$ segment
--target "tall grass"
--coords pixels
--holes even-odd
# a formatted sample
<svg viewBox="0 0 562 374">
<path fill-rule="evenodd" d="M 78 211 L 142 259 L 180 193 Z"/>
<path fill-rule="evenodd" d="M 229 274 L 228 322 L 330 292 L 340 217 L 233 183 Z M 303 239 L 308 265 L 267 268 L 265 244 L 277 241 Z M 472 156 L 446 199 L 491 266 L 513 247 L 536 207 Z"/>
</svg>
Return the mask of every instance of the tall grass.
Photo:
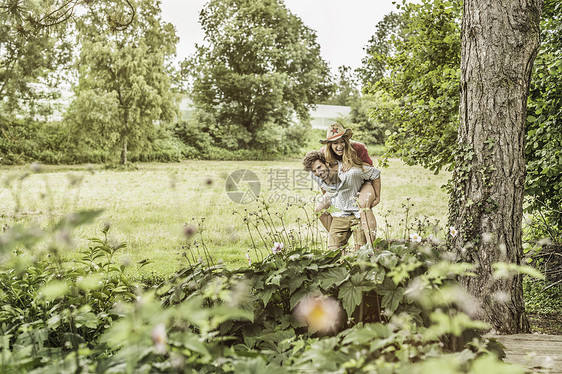
<svg viewBox="0 0 562 374">
<path fill-rule="evenodd" d="M 99 237 L 104 225 L 110 224 L 109 236 L 115 242 L 126 242 L 127 246 L 121 253 L 122 261 L 138 261 L 149 259 L 152 263 L 141 270 L 163 275 L 171 273 L 189 261 L 205 260 L 205 253 L 215 262 L 220 261 L 234 267 L 247 263 L 246 253 L 256 260 L 274 241 L 289 241 L 291 234 L 295 242 L 310 245 L 307 241 L 312 238 L 321 249 L 327 235 L 312 215 L 314 197 L 319 193 L 314 185 L 303 183 L 301 160 L 271 162 L 188 161 L 172 164 L 139 164 L 136 170 L 106 170 L 95 167 L 42 167 L 34 172 L 28 167 L 0 167 L 0 228 L 20 222 L 46 226 L 72 211 L 101 208 L 106 209 L 93 225 L 82 227 L 74 233 L 73 245 L 67 246 L 67 256 L 75 256 L 78 249 L 88 246 L 88 238 Z M 445 224 L 448 198 L 441 186 L 447 182 L 448 174 L 444 173 L 436 176 L 420 167 L 410 167 L 397 160 L 390 160 L 389 168 L 382 169 L 382 202 L 374 209 L 379 225 L 379 236 L 403 237 L 416 230 L 415 221 L 435 222 Z M 257 175 L 261 183 L 260 199 L 266 203 L 273 226 L 266 229 L 260 215 L 265 214 L 263 203 L 238 204 L 232 201 L 225 191 L 225 184 L 229 174 L 240 169 L 248 169 Z M 186 237 L 186 226 L 194 229 Z M 295 186 L 295 180 L 300 180 L 303 185 Z M 406 227 L 406 214 L 410 225 Z"/>
</svg>

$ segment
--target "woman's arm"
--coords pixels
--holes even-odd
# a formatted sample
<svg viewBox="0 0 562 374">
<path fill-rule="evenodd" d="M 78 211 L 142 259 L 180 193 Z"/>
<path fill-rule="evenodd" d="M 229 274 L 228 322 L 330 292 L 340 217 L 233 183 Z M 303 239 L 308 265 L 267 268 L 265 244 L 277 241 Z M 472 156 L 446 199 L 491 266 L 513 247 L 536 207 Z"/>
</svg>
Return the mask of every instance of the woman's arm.
<svg viewBox="0 0 562 374">
<path fill-rule="evenodd" d="M 381 191 L 381 180 L 380 175 L 379 177 L 373 180 L 372 181 L 373 188 L 375 192 L 375 196 L 373 201 L 371 205 L 371 208 L 374 207 L 380 203 Z"/>
</svg>

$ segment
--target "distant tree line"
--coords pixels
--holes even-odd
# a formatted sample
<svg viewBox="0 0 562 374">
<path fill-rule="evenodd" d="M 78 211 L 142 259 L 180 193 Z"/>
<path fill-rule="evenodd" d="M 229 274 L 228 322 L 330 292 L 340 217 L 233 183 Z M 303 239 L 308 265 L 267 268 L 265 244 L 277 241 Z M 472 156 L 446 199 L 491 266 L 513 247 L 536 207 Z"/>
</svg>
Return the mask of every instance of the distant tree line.
<svg viewBox="0 0 562 374">
<path fill-rule="evenodd" d="M 162 20 L 159 1 L 82 1 L 60 2 L 23 0 L 0 14 L 2 33 L 0 41 L 0 98 L 1 114 L 0 163 L 15 163 L 33 160 L 51 163 L 66 162 L 93 162 L 151 160 L 169 161 L 184 158 L 257 158 L 298 152 L 303 145 L 311 106 L 332 94 L 333 86 L 328 65 L 321 57 L 315 33 L 287 9 L 281 0 L 244 1 L 232 0 L 214 0 L 207 3 L 199 18 L 205 33 L 205 42 L 197 47 L 197 53 L 179 68 L 173 64 L 178 39 L 173 26 Z M 69 76 L 74 95 L 62 121 L 48 121 L 57 92 L 48 88 L 59 86 Z M 177 106 L 186 82 L 197 113 L 188 121 L 182 120 Z M 73 14 L 76 5 L 86 6 L 84 15 Z"/>
</svg>

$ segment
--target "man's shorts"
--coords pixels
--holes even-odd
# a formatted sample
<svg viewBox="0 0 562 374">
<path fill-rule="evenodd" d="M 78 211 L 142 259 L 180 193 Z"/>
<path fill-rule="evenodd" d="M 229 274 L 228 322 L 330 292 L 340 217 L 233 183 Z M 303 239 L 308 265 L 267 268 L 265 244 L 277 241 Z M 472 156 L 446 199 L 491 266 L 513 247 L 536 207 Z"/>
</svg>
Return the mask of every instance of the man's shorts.
<svg viewBox="0 0 562 374">
<path fill-rule="evenodd" d="M 328 248 L 333 249 L 340 248 L 346 245 L 352 233 L 353 233 L 355 245 L 361 246 L 366 244 L 366 238 L 364 232 L 362 229 L 360 220 L 353 215 L 345 217 L 333 217 L 329 232 L 328 243 Z"/>
</svg>

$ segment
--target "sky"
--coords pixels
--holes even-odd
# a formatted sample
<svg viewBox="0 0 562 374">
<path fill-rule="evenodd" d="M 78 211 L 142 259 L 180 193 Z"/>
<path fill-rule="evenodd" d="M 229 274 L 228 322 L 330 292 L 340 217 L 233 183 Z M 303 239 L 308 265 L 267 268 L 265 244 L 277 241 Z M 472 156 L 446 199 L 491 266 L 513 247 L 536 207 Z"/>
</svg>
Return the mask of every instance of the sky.
<svg viewBox="0 0 562 374">
<path fill-rule="evenodd" d="M 317 41 L 320 45 L 322 58 L 329 63 L 332 71 L 336 72 L 338 66 L 344 65 L 356 68 L 361 66 L 361 60 L 365 55 L 364 48 L 375 31 L 375 26 L 385 15 L 396 9 L 393 0 L 285 0 L 285 4 L 292 13 L 300 17 L 306 25 L 317 32 Z M 182 60 L 195 52 L 195 44 L 203 42 L 203 33 L 198 22 L 199 13 L 208 0 L 162 0 L 163 19 L 175 25 L 180 41 L 177 48 L 178 58 Z"/>
</svg>

